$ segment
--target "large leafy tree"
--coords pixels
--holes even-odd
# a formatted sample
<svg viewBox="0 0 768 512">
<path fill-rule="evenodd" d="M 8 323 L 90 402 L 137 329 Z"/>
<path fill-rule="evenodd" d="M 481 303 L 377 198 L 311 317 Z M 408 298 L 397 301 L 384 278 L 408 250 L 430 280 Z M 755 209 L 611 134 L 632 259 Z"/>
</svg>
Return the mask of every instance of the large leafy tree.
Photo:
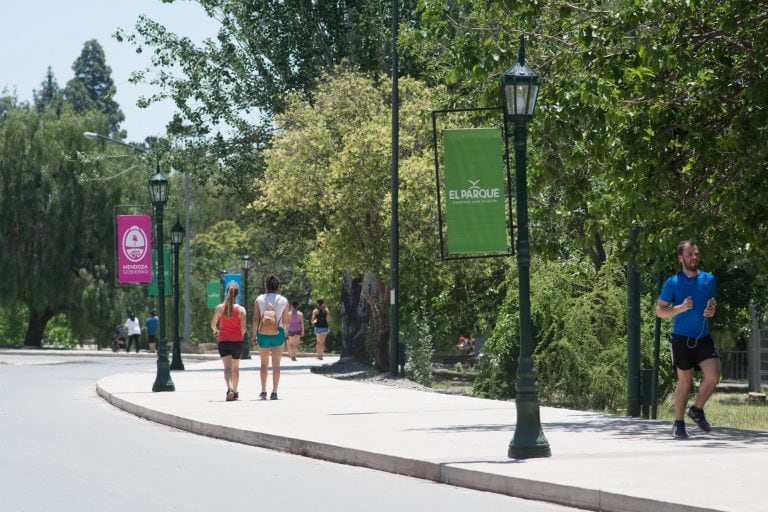
<svg viewBox="0 0 768 512">
<path fill-rule="evenodd" d="M 111 69 L 106 63 L 105 55 L 102 47 L 95 39 L 86 42 L 80 55 L 73 64 L 74 77 L 67 83 L 64 92 L 65 99 L 74 109 L 78 114 L 93 110 L 100 112 L 107 116 L 108 122 L 108 134 L 117 135 L 121 124 L 125 117 L 114 98 L 116 90 L 114 83 L 111 77 Z"/>
<path fill-rule="evenodd" d="M 66 108 L 59 117 L 50 109 L 43 113 L 21 107 L 10 110 L 0 129 L 0 252 L 5 268 L 0 277 L 2 305 L 13 307 L 20 304 L 26 306 L 29 317 L 24 341 L 26 345 L 40 346 L 46 323 L 57 314 L 65 313 L 75 334 L 85 336 L 108 331 L 115 291 L 112 281 L 114 273 L 113 252 L 112 207 L 119 199 L 119 189 L 108 181 L 88 179 L 94 175 L 86 171 L 89 165 L 79 161 L 78 152 L 86 150 L 82 131 L 96 127 L 106 128 L 106 120 L 95 112 L 79 116 Z"/>
<path fill-rule="evenodd" d="M 145 100 L 150 101 L 169 96 L 175 101 L 185 121 L 209 128 L 221 122 L 240 129 L 253 122 L 257 124 L 284 108 L 284 94 L 296 91 L 309 98 L 319 75 L 344 61 L 365 72 L 383 72 L 391 61 L 390 0 L 318 2 L 304 0 L 243 2 L 232 0 L 195 0 L 209 15 L 221 24 L 216 38 L 197 45 L 189 38 L 172 33 L 146 16 L 140 16 L 133 34 L 120 29 L 116 34 L 117 40 L 126 40 L 142 51 L 145 46 L 154 48 L 153 65 L 160 73 L 150 81 L 161 86 L 161 93 Z M 403 19 L 413 19 L 415 15 L 414 1 L 407 1 L 401 15 Z M 134 78 L 140 80 L 147 77 L 140 71 Z"/>
<path fill-rule="evenodd" d="M 287 233 L 297 222 L 305 227 L 304 236 L 313 237 L 313 248 L 308 257 L 308 271 L 319 294 L 337 297 L 344 274 L 360 279 L 361 295 L 370 312 L 375 342 L 366 356 L 381 369 L 388 368 L 389 310 L 389 255 L 391 207 L 390 184 L 391 150 L 390 145 L 391 83 L 380 76 L 372 78 L 360 73 L 340 69 L 321 77 L 311 103 L 297 93 L 286 98 L 286 111 L 276 117 L 277 131 L 270 150 L 266 154 L 267 168 L 255 207 L 275 215 L 278 230 L 283 223 Z M 435 260 L 439 255 L 431 130 L 426 115 L 435 100 L 432 92 L 423 83 L 405 78 L 401 80 L 400 133 L 400 311 L 405 320 L 418 316 L 442 337 L 469 328 L 479 312 L 491 306 L 501 292 L 489 283 L 503 280 L 503 264 L 482 262 L 464 262 L 460 264 L 436 265 Z"/>
<path fill-rule="evenodd" d="M 259 178 L 263 170 L 262 151 L 268 146 L 272 130 L 272 116 L 285 108 L 285 94 L 296 92 L 309 99 L 318 76 L 345 62 L 365 72 L 382 72 L 391 64 L 390 0 L 319 2 L 304 0 L 276 1 L 194 0 L 220 25 L 217 36 L 198 45 L 189 37 L 173 33 L 146 16 L 139 17 L 133 32 L 119 29 L 114 37 L 135 46 L 137 53 L 152 48 L 152 72 L 137 71 L 132 78 L 136 81 L 147 81 L 159 86 L 160 93 L 141 100 L 142 105 L 169 98 L 175 102 L 179 113 L 169 125 L 170 132 L 180 133 L 191 124 L 202 134 L 208 134 L 208 151 L 223 163 L 215 169 L 208 169 L 207 179 L 214 184 L 233 187 L 243 204 L 253 201 L 248 184 Z M 415 0 L 407 0 L 401 10 L 402 19 L 415 19 Z"/>
<path fill-rule="evenodd" d="M 312 102 L 308 103 L 300 93 L 288 96 L 286 112 L 276 117 L 279 129 L 267 156 L 267 170 L 257 207 L 271 212 L 281 220 L 293 212 L 303 212 L 301 222 L 310 226 L 315 235 L 316 246 L 310 256 L 315 281 L 323 294 L 337 293 L 341 276 L 345 271 L 357 276 L 369 274 L 371 285 L 364 297 L 372 312 L 378 335 L 377 349 L 372 357 L 381 368 L 387 368 L 386 346 L 389 287 L 387 280 L 389 245 L 389 145 L 388 141 L 389 97 L 388 82 L 380 77 L 374 81 L 360 74 L 341 72 L 323 75 Z M 420 122 L 418 112 L 430 104 L 430 96 L 427 90 L 416 82 L 403 80 L 404 104 L 402 131 L 406 140 L 402 157 L 406 188 L 421 197 L 429 190 L 428 134 Z M 425 235 L 425 224 L 408 223 L 407 237 L 413 244 L 403 241 L 403 247 L 416 252 L 434 237 Z"/>
<path fill-rule="evenodd" d="M 654 261 L 657 254 L 670 254 L 678 239 L 694 236 L 709 242 L 712 260 L 727 261 L 738 251 L 748 251 L 752 257 L 767 261 L 758 242 L 765 235 L 765 183 L 757 178 L 765 172 L 766 78 L 761 62 L 768 42 L 765 26 L 768 9 L 759 3 L 739 1 L 662 2 L 594 1 L 579 3 L 560 1 L 525 1 L 512 4 L 493 0 L 481 0 L 451 4 L 426 0 L 421 3 L 421 27 L 403 38 L 413 54 L 421 56 L 434 81 L 447 81 L 455 104 L 498 104 L 498 76 L 516 60 L 517 37 L 523 33 L 528 38 L 528 60 L 543 79 L 537 119 L 531 126 L 531 185 L 534 202 L 534 242 L 556 254 L 581 249 L 599 267 L 605 259 L 605 240 L 621 250 L 630 228 L 639 227 L 640 261 Z"/>
<path fill-rule="evenodd" d="M 718 270 L 724 281 L 744 272 L 734 272 L 733 265 L 748 261 L 752 271 L 765 270 L 768 260 L 764 251 L 766 184 L 760 178 L 766 171 L 766 98 L 768 83 L 760 55 L 766 54 L 768 9 L 763 4 L 741 1 L 676 3 L 659 1 L 592 1 L 588 2 L 540 1 L 509 2 L 482 0 L 449 4 L 427 0 L 421 2 L 421 28 L 403 37 L 413 55 L 420 55 L 433 83 L 447 83 L 451 104 L 466 106 L 499 104 L 498 77 L 516 60 L 517 36 L 527 36 L 527 60 L 543 79 L 539 107 L 529 137 L 532 237 L 535 252 L 564 259 L 577 252 L 589 257 L 597 270 L 605 263 L 611 250 L 621 252 L 620 260 L 627 262 L 629 233 L 636 234 L 637 261 L 648 270 L 675 268 L 674 245 L 681 239 L 694 237 L 705 247 L 709 269 Z M 560 326 L 565 340 L 570 335 Z"/>
</svg>

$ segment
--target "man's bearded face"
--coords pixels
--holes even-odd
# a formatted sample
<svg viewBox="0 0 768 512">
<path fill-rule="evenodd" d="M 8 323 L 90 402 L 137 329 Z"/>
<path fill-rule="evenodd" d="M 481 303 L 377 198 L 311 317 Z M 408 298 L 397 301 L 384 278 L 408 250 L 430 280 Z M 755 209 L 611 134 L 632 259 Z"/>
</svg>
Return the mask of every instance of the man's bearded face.
<svg viewBox="0 0 768 512">
<path fill-rule="evenodd" d="M 700 261 L 700 257 L 698 249 L 695 245 L 686 245 L 684 248 L 682 253 L 679 257 L 684 269 L 691 272 L 695 272 L 699 269 Z"/>
</svg>

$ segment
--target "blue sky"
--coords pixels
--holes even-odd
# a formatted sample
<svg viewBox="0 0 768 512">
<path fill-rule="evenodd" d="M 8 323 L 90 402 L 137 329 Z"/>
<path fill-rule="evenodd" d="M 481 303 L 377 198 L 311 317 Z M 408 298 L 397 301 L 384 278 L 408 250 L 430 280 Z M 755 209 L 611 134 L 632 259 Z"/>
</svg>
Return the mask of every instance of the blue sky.
<svg viewBox="0 0 768 512">
<path fill-rule="evenodd" d="M 32 101 L 32 90 L 39 90 L 49 65 L 62 88 L 73 76 L 71 66 L 80 54 L 86 40 L 97 39 L 104 49 L 107 64 L 112 68 L 112 77 L 117 89 L 116 99 L 127 118 L 121 126 L 128 132 L 128 141 L 142 141 L 146 136 L 162 134 L 174 111 L 173 105 L 169 102 L 153 105 L 146 109 L 140 109 L 135 105 L 139 97 L 154 92 L 149 86 L 129 84 L 128 79 L 131 72 L 147 67 L 150 63 L 148 54 L 137 54 L 129 43 L 118 43 L 112 36 L 118 26 L 131 33 L 140 14 L 144 14 L 176 33 L 188 36 L 197 42 L 215 35 L 218 23 L 209 18 L 197 3 L 185 0 L 178 0 L 172 4 L 164 4 L 159 0 L 0 0 L 0 12 L 3 28 L 0 32 L 0 88 L 15 93 L 21 101 Z"/>
</svg>

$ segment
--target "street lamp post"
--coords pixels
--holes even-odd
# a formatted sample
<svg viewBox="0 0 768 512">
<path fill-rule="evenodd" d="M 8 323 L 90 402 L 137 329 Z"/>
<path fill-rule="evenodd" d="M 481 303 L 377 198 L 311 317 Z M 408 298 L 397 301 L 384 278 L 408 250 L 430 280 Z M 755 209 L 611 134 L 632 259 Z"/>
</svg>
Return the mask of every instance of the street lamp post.
<svg viewBox="0 0 768 512">
<path fill-rule="evenodd" d="M 248 278 L 252 263 L 249 255 L 246 254 L 241 257 L 241 267 L 244 276 L 243 289 L 243 303 L 246 308 L 249 308 L 248 283 Z M 246 322 L 246 333 L 244 337 L 243 350 L 242 349 L 241 359 L 251 359 L 249 346 L 250 344 L 247 329 L 248 322 Z"/>
<path fill-rule="evenodd" d="M 179 255 L 180 246 L 183 242 L 185 232 L 177 215 L 177 220 L 171 229 L 171 236 L 174 253 L 174 325 L 174 333 L 172 358 L 170 368 L 172 370 L 184 370 L 185 368 L 181 358 L 179 330 Z"/>
<path fill-rule="evenodd" d="M 167 202 L 169 189 L 169 182 L 161 172 L 159 158 L 157 154 L 139 146 L 135 146 L 94 132 L 84 132 L 84 137 L 90 140 L 103 140 L 110 143 L 121 145 L 141 153 L 154 153 L 156 166 L 156 175 L 149 180 L 148 185 L 151 201 L 155 209 L 157 250 L 158 272 L 158 285 L 159 335 L 157 357 L 157 370 L 156 379 L 153 385 L 153 391 L 175 391 L 175 387 L 170 375 L 170 366 L 168 358 L 168 350 L 165 329 L 165 296 L 163 240 L 163 208 Z"/>
<path fill-rule="evenodd" d="M 224 279 L 225 275 L 229 272 L 225 269 L 220 269 L 219 273 L 220 281 L 220 298 L 221 302 L 223 302 L 225 297 L 225 292 L 224 285 L 225 287 Z"/>
<path fill-rule="evenodd" d="M 514 435 L 509 445 L 508 454 L 510 458 L 520 459 L 551 456 L 550 448 L 541 427 L 535 370 L 532 357 L 533 349 L 530 304 L 530 256 L 528 235 L 527 186 L 526 152 L 527 148 L 526 123 L 533 118 L 539 87 L 538 78 L 525 63 L 525 47 L 524 36 L 520 36 L 518 62 L 504 73 L 501 80 L 501 92 L 503 101 L 505 137 L 509 136 L 508 123 L 514 126 L 514 144 L 517 210 L 517 257 L 519 280 L 520 350 L 516 381 L 516 402 L 517 420 Z"/>
<path fill-rule="evenodd" d="M 156 238 L 158 242 L 157 250 L 158 270 L 157 274 L 159 303 L 159 337 L 156 380 L 153 385 L 153 391 L 176 391 L 171 378 L 165 325 L 165 289 L 163 248 L 164 244 L 163 231 L 163 210 L 168 198 L 169 184 L 168 180 L 160 171 L 158 162 L 156 175 L 149 180 L 149 190 L 152 203 L 155 207 L 156 219 Z"/>
</svg>

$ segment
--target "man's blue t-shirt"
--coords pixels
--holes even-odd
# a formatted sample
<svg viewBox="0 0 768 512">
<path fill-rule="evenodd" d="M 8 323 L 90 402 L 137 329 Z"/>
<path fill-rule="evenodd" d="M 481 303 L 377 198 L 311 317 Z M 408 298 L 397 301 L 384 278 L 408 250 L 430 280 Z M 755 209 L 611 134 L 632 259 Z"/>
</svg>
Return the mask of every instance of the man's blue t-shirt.
<svg viewBox="0 0 768 512">
<path fill-rule="evenodd" d="M 145 324 L 147 331 L 147 336 L 155 336 L 158 334 L 159 324 L 159 320 L 157 316 L 150 316 L 145 319 Z"/>
<path fill-rule="evenodd" d="M 681 271 L 667 279 L 663 286 L 659 299 L 674 305 L 681 304 L 688 296 L 692 297 L 693 303 L 693 308 L 677 315 L 672 318 L 672 333 L 697 339 L 709 335 L 708 323 L 704 313 L 708 300 L 715 296 L 715 280 L 712 274 L 700 270 L 696 277 L 690 278 Z"/>
</svg>

